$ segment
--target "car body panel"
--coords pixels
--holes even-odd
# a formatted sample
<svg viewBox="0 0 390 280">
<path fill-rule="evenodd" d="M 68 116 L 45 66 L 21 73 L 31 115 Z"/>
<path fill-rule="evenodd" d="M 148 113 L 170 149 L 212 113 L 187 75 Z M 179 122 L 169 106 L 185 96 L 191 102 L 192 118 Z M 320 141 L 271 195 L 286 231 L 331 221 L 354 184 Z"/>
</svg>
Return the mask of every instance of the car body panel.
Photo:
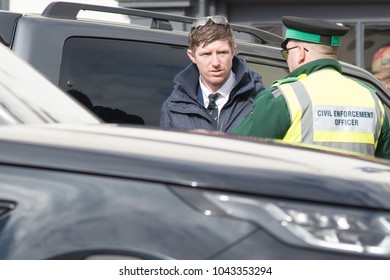
<svg viewBox="0 0 390 280">
<path fill-rule="evenodd" d="M 320 151 L 278 143 L 230 137 L 209 133 L 195 133 L 110 125 L 80 125 L 57 124 L 36 126 L 0 126 L 0 203 L 13 203 L 14 207 L 8 212 L 0 216 L 0 259 L 42 259 L 75 258 L 88 255 L 92 258 L 119 257 L 124 258 L 173 259 L 291 259 L 314 258 L 318 259 L 363 258 L 363 256 L 322 250 L 305 249 L 288 244 L 272 235 L 267 229 L 248 220 L 220 215 L 209 215 L 201 210 L 203 202 L 195 198 L 199 192 L 205 191 L 262 198 L 269 198 L 322 205 L 386 211 L 390 210 L 389 166 L 387 161 Z M 189 197 L 195 205 L 187 203 L 185 197 Z M 336 168 L 334 162 L 340 163 Z"/>
<path fill-rule="evenodd" d="M 301 147 L 293 147 L 270 142 L 245 141 L 215 136 L 179 132 L 130 127 L 125 128 L 107 125 L 76 126 L 68 125 L 53 125 L 50 130 L 44 127 L 31 127 L 27 128 L 13 127 L 0 128 L 0 137 L 4 152 L 0 156 L 1 162 L 85 173 L 99 174 L 153 180 L 175 184 L 205 186 L 222 189 L 284 197 L 307 199 L 319 201 L 356 205 L 363 205 L 374 208 L 378 206 L 386 208 L 390 207 L 385 194 L 390 186 L 390 168 L 387 161 L 368 157 L 359 159 L 343 154 L 331 154 Z M 51 156 L 37 158 L 34 153 Z M 229 180 L 220 180 L 220 176 L 229 176 Z M 378 188 L 370 188 L 374 181 Z M 348 192 L 353 192 L 355 196 L 347 196 Z M 291 191 L 284 186 L 291 185 Z M 361 202 L 360 197 L 367 197 Z"/>
</svg>

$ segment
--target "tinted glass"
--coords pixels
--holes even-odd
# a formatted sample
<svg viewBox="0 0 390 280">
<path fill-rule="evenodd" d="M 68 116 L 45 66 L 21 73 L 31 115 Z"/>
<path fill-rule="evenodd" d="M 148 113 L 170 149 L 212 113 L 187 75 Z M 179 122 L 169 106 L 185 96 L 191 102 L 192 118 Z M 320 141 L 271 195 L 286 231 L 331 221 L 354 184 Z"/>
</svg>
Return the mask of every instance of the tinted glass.
<svg viewBox="0 0 390 280">
<path fill-rule="evenodd" d="M 81 107 L 24 61 L 19 58 L 7 48 L 0 44 L 0 125 L 5 124 L 21 124 L 36 123 L 36 124 L 57 122 L 64 123 L 99 123 L 99 121 L 88 111 Z"/>
<path fill-rule="evenodd" d="M 67 40 L 64 47 L 61 71 L 60 86 L 66 90 L 75 89 L 82 92 L 82 102 L 94 107 L 94 111 L 101 117 L 107 117 L 106 121 L 132 123 L 123 119 L 124 113 L 141 117 L 146 125 L 159 126 L 160 109 L 163 102 L 172 91 L 174 76 L 188 65 L 190 61 L 186 55 L 187 47 L 143 42 L 107 39 L 85 38 L 74 37 Z M 108 121 L 112 117 L 113 121 Z"/>
<path fill-rule="evenodd" d="M 283 68 L 279 67 L 262 64 L 255 63 L 250 61 L 248 61 L 248 65 L 251 69 L 252 70 L 260 74 L 266 87 L 270 87 L 273 83 L 274 81 L 282 79 L 288 74 L 288 69 Z"/>
<path fill-rule="evenodd" d="M 339 49 L 339 60 L 352 64 L 356 65 L 356 28 L 354 24 L 344 24 L 344 26 L 348 27 L 350 30 L 346 35 L 342 37 L 342 40 L 341 45 Z"/>
<path fill-rule="evenodd" d="M 371 71 L 372 60 L 376 51 L 377 51 L 381 48 L 386 46 L 390 46 L 390 24 L 382 25 L 377 24 L 375 25 L 366 25 L 364 30 L 364 47 L 367 59 L 365 62 L 365 68 L 370 71 Z"/>
</svg>

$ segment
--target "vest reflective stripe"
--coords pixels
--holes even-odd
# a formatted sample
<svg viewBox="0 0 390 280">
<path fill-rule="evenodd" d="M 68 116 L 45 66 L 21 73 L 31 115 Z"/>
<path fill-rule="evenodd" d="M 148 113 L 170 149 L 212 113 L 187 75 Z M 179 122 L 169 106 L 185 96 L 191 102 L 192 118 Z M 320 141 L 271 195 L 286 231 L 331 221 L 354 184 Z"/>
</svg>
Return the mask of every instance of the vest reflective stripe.
<svg viewBox="0 0 390 280">
<path fill-rule="evenodd" d="M 364 154 L 374 155 L 384 117 L 384 110 L 382 105 L 377 97 L 374 93 L 355 82 L 351 82 L 334 70 L 322 70 L 320 75 L 316 75 L 305 78 L 299 81 L 280 85 L 279 88 L 285 99 L 289 110 L 290 116 L 291 126 L 282 140 L 286 142 L 297 142 L 318 145 L 325 147 L 347 150 Z M 327 82 L 331 81 L 337 84 L 328 87 L 323 81 Z M 347 92 L 341 97 L 340 93 Z M 326 92 L 328 90 L 333 93 Z M 312 92 L 310 96 L 308 92 Z M 355 99 L 351 102 L 351 98 Z"/>
<path fill-rule="evenodd" d="M 301 134 L 302 128 L 301 129 L 302 110 L 300 110 L 301 106 L 300 101 L 294 91 L 290 84 L 285 84 L 279 88 L 283 95 L 286 101 L 289 110 L 290 120 L 291 125 L 284 138 L 283 141 L 290 142 L 303 142 Z"/>
<path fill-rule="evenodd" d="M 309 139 L 310 143 L 314 143 L 314 134 L 312 122 L 313 118 L 313 110 L 310 97 L 307 92 L 302 83 L 298 82 L 295 83 L 291 84 L 292 87 L 295 92 L 296 95 L 301 108 L 307 108 L 304 110 L 305 111 L 300 113 L 301 117 L 300 124 L 301 122 L 301 134 L 301 142 L 302 140 L 303 139 Z M 302 116 L 303 113 L 303 118 Z"/>
</svg>

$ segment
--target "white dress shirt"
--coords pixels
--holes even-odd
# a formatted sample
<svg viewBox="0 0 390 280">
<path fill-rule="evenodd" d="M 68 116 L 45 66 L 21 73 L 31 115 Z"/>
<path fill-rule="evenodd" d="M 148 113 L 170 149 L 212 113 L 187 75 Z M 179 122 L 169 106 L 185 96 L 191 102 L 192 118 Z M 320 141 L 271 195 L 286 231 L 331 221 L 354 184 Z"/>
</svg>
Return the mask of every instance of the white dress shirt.
<svg viewBox="0 0 390 280">
<path fill-rule="evenodd" d="M 222 108 L 227 102 L 229 98 L 230 93 L 234 87 L 236 82 L 235 75 L 231 70 L 228 80 L 223 84 L 221 88 L 216 91 L 217 92 L 220 93 L 220 97 L 216 100 L 216 104 L 218 107 L 218 114 L 219 114 Z M 202 82 L 200 77 L 199 76 L 199 81 L 202 92 L 204 104 L 205 108 L 207 108 L 209 104 L 209 102 L 208 95 L 216 92 L 211 92 L 207 89 L 207 88 Z"/>
</svg>

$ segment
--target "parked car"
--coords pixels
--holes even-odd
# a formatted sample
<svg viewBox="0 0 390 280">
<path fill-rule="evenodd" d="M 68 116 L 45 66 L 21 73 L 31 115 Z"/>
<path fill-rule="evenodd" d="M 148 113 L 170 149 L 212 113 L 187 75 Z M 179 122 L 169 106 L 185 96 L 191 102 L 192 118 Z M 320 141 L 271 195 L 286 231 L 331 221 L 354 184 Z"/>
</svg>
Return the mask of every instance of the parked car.
<svg viewBox="0 0 390 280">
<path fill-rule="evenodd" d="M 29 62 L 52 82 L 48 81 L 4 47 L 0 46 L 1 69 L 0 84 L 0 119 L 2 124 L 16 124 L 0 126 L 0 259 L 249 259 L 389 259 L 390 187 L 390 168 L 387 160 L 321 151 L 258 139 L 207 132 L 166 131 L 151 127 L 158 121 L 159 103 L 168 95 L 158 82 L 170 83 L 169 76 L 184 65 L 186 32 L 146 28 L 140 26 L 77 20 L 72 17 L 83 8 L 107 11 L 107 7 L 58 3 L 53 4 L 41 15 L 25 15 L 0 12 L 0 31 L 3 41 L 16 54 Z M 286 65 L 280 56 L 278 48 L 262 43 L 279 41 L 274 35 L 258 31 L 261 43 L 239 41 L 240 54 L 269 81 L 286 70 Z M 123 104 L 129 104 L 130 112 L 141 116 L 149 127 L 105 124 L 52 84 L 60 85 L 63 90 L 75 89 L 91 98 L 94 105 L 116 108 Z M 379 96 L 389 105 L 387 93 L 369 73 L 347 64 L 342 64 L 349 75 L 377 87 Z M 167 20 L 176 19 L 171 15 L 124 10 L 154 19 L 154 27 L 168 28 Z M 93 85 L 97 91 L 90 96 L 88 88 Z M 193 19 L 178 17 L 179 21 L 187 22 Z"/>
<path fill-rule="evenodd" d="M 96 116 L 92 114 L 81 105 L 59 89 L 40 74 L 28 64 L 2 45 L 0 47 L 0 125 L 9 124 L 31 124 L 54 123 L 101 123 Z"/>
<path fill-rule="evenodd" d="M 65 2 L 53 2 L 40 14 L 29 14 L 13 13 L 4 11 L 0 12 L 0 35 L 4 44 L 20 57 L 30 63 L 56 85 L 66 91 L 75 89 L 86 95 L 94 106 L 102 106 L 140 117 L 147 126 L 158 126 L 162 102 L 170 95 L 173 85 L 173 77 L 191 61 L 187 58 L 187 36 L 194 18 L 148 11 Z M 285 76 L 288 72 L 287 64 L 280 54 L 281 37 L 257 28 L 232 24 L 237 36 L 238 55 L 246 60 L 251 69 L 261 74 L 266 85 Z M 388 112 L 390 105 L 389 93 L 383 87 L 369 72 L 347 63 L 342 63 L 343 69 L 347 75 L 376 89 Z M 128 18 L 128 23 L 101 20 L 101 14 L 120 15 Z M 96 20 L 91 15 L 85 19 L 86 12 L 95 13 Z M 116 118 L 111 122 L 119 122 L 120 118 Z"/>
<path fill-rule="evenodd" d="M 0 259 L 228 259 L 389 259 L 390 213 L 390 167 L 388 161 L 339 154 L 242 137 L 229 137 L 210 132 L 206 134 L 168 131 L 142 127 L 123 127 L 108 124 L 90 125 L 51 124 L 45 125 L 0 126 Z"/>
</svg>

